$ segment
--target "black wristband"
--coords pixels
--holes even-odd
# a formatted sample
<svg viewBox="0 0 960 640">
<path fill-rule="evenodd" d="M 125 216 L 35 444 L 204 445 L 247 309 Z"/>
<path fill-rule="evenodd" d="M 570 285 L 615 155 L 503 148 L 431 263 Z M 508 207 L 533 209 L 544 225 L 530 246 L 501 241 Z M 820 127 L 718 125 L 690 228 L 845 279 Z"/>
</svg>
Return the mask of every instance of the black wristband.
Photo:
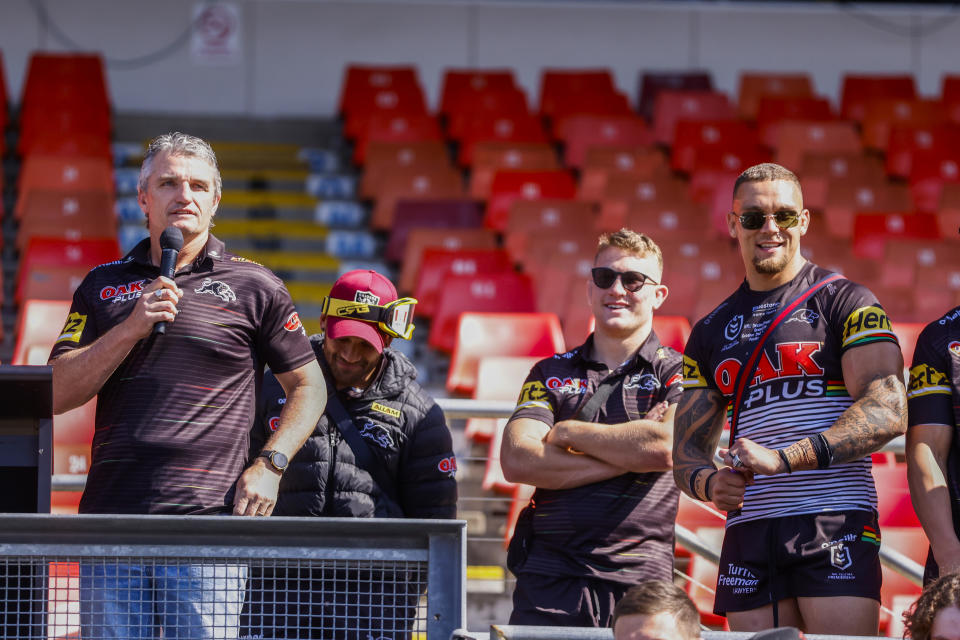
<svg viewBox="0 0 960 640">
<path fill-rule="evenodd" d="M 696 481 L 701 471 L 705 469 L 714 469 L 714 467 L 707 466 L 703 466 L 698 468 L 692 473 L 690 477 L 689 484 L 690 491 L 692 496 L 701 501 L 707 501 L 707 499 L 702 498 L 696 489 Z"/>
<path fill-rule="evenodd" d="M 778 449 L 777 452 L 784 463 L 786 467 L 788 475 L 792 473 L 792 468 L 786 455 L 783 449 Z"/>
<path fill-rule="evenodd" d="M 828 467 L 834 463 L 834 454 L 833 450 L 831 446 L 822 432 L 818 433 L 819 438 L 822 442 L 825 449 L 827 453 Z"/>
<path fill-rule="evenodd" d="M 711 501 L 709 490 L 710 484 L 712 480 L 719 470 L 714 470 L 708 477 L 705 483 L 705 497 L 704 501 L 707 502 Z"/>
<path fill-rule="evenodd" d="M 831 458 L 831 454 L 825 439 L 821 433 L 808 438 L 813 448 L 817 458 L 818 469 L 825 469 L 830 466 Z"/>
</svg>

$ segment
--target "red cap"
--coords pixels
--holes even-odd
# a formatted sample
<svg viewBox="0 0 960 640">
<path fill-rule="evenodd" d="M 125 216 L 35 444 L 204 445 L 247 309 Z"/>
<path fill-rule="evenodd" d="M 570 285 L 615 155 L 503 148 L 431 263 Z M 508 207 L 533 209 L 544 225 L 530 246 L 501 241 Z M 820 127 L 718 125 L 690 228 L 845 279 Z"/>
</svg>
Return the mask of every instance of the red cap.
<svg viewBox="0 0 960 640">
<path fill-rule="evenodd" d="M 334 284 L 329 294 L 331 298 L 382 306 L 399 299 L 395 287 L 387 278 L 373 270 L 353 270 L 342 275 Z M 384 348 L 385 336 L 373 323 L 357 320 L 328 316 L 326 320 L 325 335 L 332 339 L 347 337 L 358 337 L 368 342 L 381 354 Z"/>
</svg>

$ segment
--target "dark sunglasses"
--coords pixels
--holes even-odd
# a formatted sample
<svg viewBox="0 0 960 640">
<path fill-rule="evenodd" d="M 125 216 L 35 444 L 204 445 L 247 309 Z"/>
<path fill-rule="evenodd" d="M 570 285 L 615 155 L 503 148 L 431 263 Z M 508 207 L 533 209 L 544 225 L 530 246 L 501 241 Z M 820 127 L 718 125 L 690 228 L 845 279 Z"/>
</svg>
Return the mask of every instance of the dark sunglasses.
<svg viewBox="0 0 960 640">
<path fill-rule="evenodd" d="M 766 221 L 767 217 L 772 217 L 776 225 L 781 229 L 787 229 L 796 226 L 799 222 L 800 213 L 793 211 L 785 211 L 778 211 L 772 214 L 767 214 L 760 212 L 749 212 L 738 216 L 741 225 L 744 229 L 751 230 L 756 230 L 762 228 Z"/>
<path fill-rule="evenodd" d="M 607 267 L 596 267 L 591 269 L 591 275 L 593 283 L 601 289 L 611 288 L 619 276 L 623 286 L 627 291 L 632 292 L 638 291 L 647 283 L 658 285 L 659 283 L 643 273 L 632 271 L 620 272 Z"/>
</svg>

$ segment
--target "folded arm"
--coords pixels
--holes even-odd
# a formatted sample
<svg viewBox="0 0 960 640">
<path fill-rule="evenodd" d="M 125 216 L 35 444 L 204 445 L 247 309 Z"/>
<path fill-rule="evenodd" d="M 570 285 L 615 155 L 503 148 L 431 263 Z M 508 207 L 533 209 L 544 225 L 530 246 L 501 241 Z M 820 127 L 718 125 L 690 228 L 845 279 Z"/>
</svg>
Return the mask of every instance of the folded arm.
<svg viewBox="0 0 960 640">
<path fill-rule="evenodd" d="M 960 570 L 960 541 L 954 528 L 949 490 L 947 484 L 947 460 L 953 436 L 953 426 L 938 424 L 923 424 L 912 426 L 907 433 L 906 448 L 907 473 L 912 502 L 922 526 L 929 540 L 936 560 L 940 568 L 940 574 L 944 575 Z"/>
</svg>

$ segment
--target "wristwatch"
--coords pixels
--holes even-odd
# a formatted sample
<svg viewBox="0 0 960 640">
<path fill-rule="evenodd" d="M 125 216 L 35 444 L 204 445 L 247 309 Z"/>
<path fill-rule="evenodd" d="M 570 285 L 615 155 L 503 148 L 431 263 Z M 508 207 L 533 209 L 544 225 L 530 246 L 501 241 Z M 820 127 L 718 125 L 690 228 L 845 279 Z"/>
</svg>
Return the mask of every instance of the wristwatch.
<svg viewBox="0 0 960 640">
<path fill-rule="evenodd" d="M 287 456 L 282 452 L 270 450 L 264 450 L 257 456 L 267 458 L 273 470 L 280 474 L 282 474 L 286 469 L 289 463 Z"/>
</svg>

